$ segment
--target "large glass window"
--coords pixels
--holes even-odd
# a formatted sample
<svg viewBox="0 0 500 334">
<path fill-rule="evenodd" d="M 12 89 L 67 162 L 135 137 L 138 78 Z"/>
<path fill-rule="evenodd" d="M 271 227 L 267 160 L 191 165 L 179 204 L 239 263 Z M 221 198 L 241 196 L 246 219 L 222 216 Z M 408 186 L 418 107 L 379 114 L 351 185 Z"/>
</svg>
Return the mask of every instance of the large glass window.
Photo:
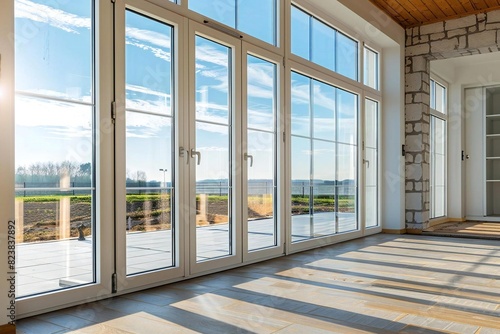
<svg viewBox="0 0 500 334">
<path fill-rule="evenodd" d="M 126 144 L 126 221 L 123 227 L 126 232 L 126 271 L 127 275 L 174 266 L 174 229 L 175 225 L 173 212 L 174 180 L 174 166 L 172 162 L 173 142 L 173 127 L 174 121 L 172 97 L 173 60 L 173 28 L 168 25 L 135 13 L 127 10 L 126 15 Z"/>
<path fill-rule="evenodd" d="M 342 75 L 354 80 L 358 80 L 358 42 L 324 23 L 313 16 L 294 6 L 291 6 L 291 49 L 292 53 Z"/>
<path fill-rule="evenodd" d="M 41 0 L 15 0 L 16 59 L 15 162 L 15 201 L 17 233 L 17 285 L 16 298 L 95 282 L 95 228 L 94 201 L 95 197 L 94 174 L 94 113 L 92 1 L 71 1 L 57 2 Z"/>
<path fill-rule="evenodd" d="M 277 0 L 220 0 L 216 1 L 196 0 L 189 0 L 188 4 L 190 9 L 226 25 L 239 30 L 273 45 L 277 44 L 277 17 L 276 12 Z"/>
<path fill-rule="evenodd" d="M 447 97 L 446 88 L 444 84 L 439 83 L 435 80 L 431 78 L 430 83 L 431 113 L 430 136 L 430 218 L 434 218 L 446 216 L 446 163 L 447 158 L 446 153 L 447 139 Z"/>
<path fill-rule="evenodd" d="M 292 238 L 293 242 L 349 231 L 357 229 L 357 129 L 358 97 L 354 94 L 294 72 L 292 72 L 292 116 L 291 178 Z"/>
</svg>

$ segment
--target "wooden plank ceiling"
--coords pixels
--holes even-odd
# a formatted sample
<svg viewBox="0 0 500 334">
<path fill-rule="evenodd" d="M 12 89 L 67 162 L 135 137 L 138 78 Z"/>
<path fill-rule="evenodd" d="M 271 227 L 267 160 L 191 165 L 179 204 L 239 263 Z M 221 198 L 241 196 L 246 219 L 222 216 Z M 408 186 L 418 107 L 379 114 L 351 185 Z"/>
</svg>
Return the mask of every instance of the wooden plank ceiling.
<svg viewBox="0 0 500 334">
<path fill-rule="evenodd" d="M 500 9 L 500 0 L 369 0 L 383 10 L 405 28 L 413 27 L 474 14 L 487 12 L 496 9 Z"/>
</svg>

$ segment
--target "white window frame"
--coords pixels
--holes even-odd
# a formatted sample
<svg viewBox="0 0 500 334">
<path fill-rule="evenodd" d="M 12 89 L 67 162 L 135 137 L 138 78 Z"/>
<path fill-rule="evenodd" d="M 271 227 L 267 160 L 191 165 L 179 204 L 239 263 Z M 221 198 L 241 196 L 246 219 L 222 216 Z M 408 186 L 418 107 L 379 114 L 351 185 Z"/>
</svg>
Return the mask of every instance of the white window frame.
<svg viewBox="0 0 500 334">
<path fill-rule="evenodd" d="M 447 82 L 436 74 L 432 72 L 430 76 L 429 88 L 431 80 L 443 87 L 444 87 L 445 91 L 445 96 L 444 94 L 445 102 L 444 113 L 437 110 L 429 106 L 430 112 L 431 117 L 435 117 L 444 121 L 446 125 L 445 146 L 445 158 L 444 163 L 445 175 L 444 179 L 445 185 L 444 193 L 445 197 L 444 204 L 444 215 L 436 217 L 431 217 L 432 209 L 432 203 L 433 199 L 432 196 L 432 192 L 430 188 L 431 183 L 429 179 L 429 217 L 431 221 L 439 220 L 447 217 L 448 213 L 448 175 L 447 171 L 448 165 L 448 127 L 449 123 L 448 121 L 449 91 L 449 86 Z M 429 132 L 431 125 L 429 119 Z M 429 94 L 431 95 L 432 91 L 430 90 Z M 431 171 L 431 167 L 429 163 L 430 172 Z M 432 177 L 431 173 L 429 172 L 430 177 Z"/>
</svg>

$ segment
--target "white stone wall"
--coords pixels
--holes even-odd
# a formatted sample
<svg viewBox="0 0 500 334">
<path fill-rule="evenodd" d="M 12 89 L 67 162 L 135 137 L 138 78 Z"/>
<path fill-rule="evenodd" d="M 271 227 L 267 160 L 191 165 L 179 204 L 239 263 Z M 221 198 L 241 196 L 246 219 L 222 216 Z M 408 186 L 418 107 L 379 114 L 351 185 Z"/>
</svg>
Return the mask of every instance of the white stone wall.
<svg viewBox="0 0 500 334">
<path fill-rule="evenodd" d="M 429 201 L 430 153 L 430 84 L 430 60 L 442 59 L 500 51 L 500 10 L 483 14 L 478 14 L 460 18 L 407 29 L 406 34 L 405 96 L 406 150 L 406 227 L 409 232 L 418 233 L 428 226 L 430 205 Z"/>
</svg>

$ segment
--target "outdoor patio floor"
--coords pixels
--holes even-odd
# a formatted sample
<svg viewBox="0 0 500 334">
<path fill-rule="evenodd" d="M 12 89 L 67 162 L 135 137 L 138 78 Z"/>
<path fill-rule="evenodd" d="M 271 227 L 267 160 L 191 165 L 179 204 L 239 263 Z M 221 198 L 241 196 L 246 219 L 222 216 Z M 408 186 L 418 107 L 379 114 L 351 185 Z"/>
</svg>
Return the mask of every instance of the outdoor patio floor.
<svg viewBox="0 0 500 334">
<path fill-rule="evenodd" d="M 17 295 L 21 297 L 59 289 L 63 287 L 79 285 L 93 282 L 93 260 L 92 253 L 93 245 L 92 238 L 87 237 L 85 241 L 70 239 L 58 241 L 33 243 L 25 243 L 17 245 L 16 287 Z M 172 238 L 170 229 L 162 231 L 127 233 L 127 274 L 133 274 L 172 266 L 172 257 L 171 250 Z M 229 233 L 227 223 L 197 227 L 197 260 L 201 261 L 229 254 Z M 333 213 L 319 213 L 314 215 L 314 224 L 311 224 L 309 215 L 293 216 L 292 233 L 294 241 L 308 239 L 310 235 L 319 236 L 335 233 L 335 225 L 332 221 Z M 249 222 L 249 248 L 253 250 L 268 247 L 274 244 L 274 232 L 272 219 L 260 219 Z M 351 231 L 357 228 L 354 214 L 339 214 L 339 232 Z"/>
</svg>

